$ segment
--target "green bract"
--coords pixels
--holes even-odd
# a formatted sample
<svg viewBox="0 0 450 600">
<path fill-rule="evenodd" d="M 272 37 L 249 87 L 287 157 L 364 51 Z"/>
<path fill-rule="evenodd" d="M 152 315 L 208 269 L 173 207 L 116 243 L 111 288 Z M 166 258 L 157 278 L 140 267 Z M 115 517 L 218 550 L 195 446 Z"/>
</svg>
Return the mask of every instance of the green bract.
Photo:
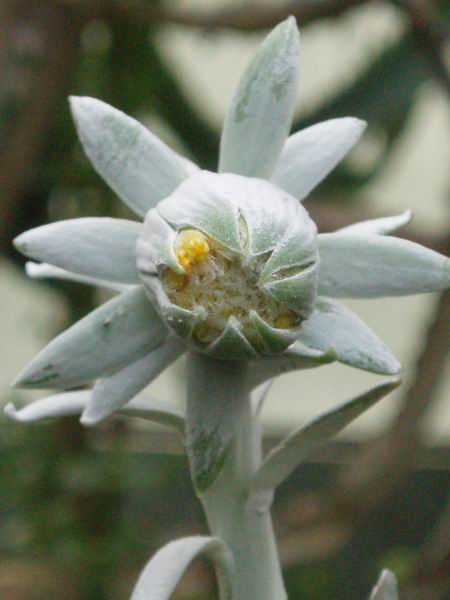
<svg viewBox="0 0 450 600">
<path fill-rule="evenodd" d="M 298 82 L 299 42 L 295 21 L 289 18 L 268 35 L 239 83 L 227 114 L 221 142 L 218 174 L 203 171 L 171 149 L 135 120 L 95 98 L 71 98 L 72 111 L 83 148 L 97 171 L 143 222 L 105 218 L 84 218 L 50 224 L 22 234 L 15 241 L 17 249 L 41 263 L 27 266 L 30 276 L 65 278 L 110 288 L 119 294 L 52 341 L 15 380 L 18 386 L 65 389 L 95 382 L 83 411 L 83 422 L 93 424 L 120 410 L 173 361 L 188 350 L 220 362 L 242 361 L 249 369 L 245 384 L 250 389 L 287 370 L 316 367 L 333 360 L 373 372 L 392 375 L 401 367 L 387 347 L 357 316 L 339 302 L 338 298 L 368 298 L 421 293 L 446 288 L 450 282 L 449 259 L 406 240 L 388 236 L 409 220 L 410 214 L 364 222 L 331 234 L 319 234 L 300 202 L 341 161 L 362 135 L 365 123 L 350 117 L 329 120 L 289 136 Z"/>
</svg>

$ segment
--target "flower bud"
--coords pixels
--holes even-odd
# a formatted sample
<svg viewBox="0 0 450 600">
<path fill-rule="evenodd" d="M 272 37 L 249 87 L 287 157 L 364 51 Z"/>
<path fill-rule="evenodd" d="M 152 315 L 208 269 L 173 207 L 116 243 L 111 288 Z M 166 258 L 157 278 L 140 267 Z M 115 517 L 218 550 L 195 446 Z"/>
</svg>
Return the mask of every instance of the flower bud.
<svg viewBox="0 0 450 600">
<path fill-rule="evenodd" d="M 191 349 L 219 358 L 232 360 L 282 352 L 297 339 L 302 322 L 311 313 L 316 297 L 319 264 L 316 227 L 297 200 L 267 181 L 235 175 L 200 172 L 182 183 L 172 195 L 162 201 L 147 214 L 142 234 L 137 244 L 138 268 L 147 292 L 170 329 L 183 338 Z"/>
</svg>

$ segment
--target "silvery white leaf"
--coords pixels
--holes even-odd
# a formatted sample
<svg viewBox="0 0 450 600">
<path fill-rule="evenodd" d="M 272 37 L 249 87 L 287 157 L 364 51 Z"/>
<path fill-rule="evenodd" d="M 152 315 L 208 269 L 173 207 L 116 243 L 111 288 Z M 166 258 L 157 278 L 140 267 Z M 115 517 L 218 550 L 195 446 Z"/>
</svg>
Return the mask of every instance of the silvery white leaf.
<svg viewBox="0 0 450 600">
<path fill-rule="evenodd" d="M 158 551 L 146 566 L 140 576 L 131 596 L 131 600 L 169 600 L 183 574 L 191 562 L 196 558 L 205 554 L 213 563 L 218 579 L 221 600 L 233 600 L 234 596 L 233 574 L 234 568 L 233 559 L 230 551 L 223 541 L 218 538 L 202 536 L 193 536 L 171 542 Z"/>
<path fill-rule="evenodd" d="M 145 356 L 113 374 L 98 381 L 95 385 L 86 407 L 82 413 L 81 424 L 89 426 L 96 425 L 124 407 L 127 403 L 149 384 L 185 351 L 185 346 L 179 340 L 167 339 Z"/>
<path fill-rule="evenodd" d="M 193 480 L 197 492 L 201 494 L 212 484 L 222 469 L 233 440 L 236 434 L 243 406 L 242 395 L 248 388 L 247 382 L 249 374 L 247 361 L 243 362 L 214 359 L 203 354 L 190 353 L 188 362 L 186 428 L 186 442 Z"/>
<path fill-rule="evenodd" d="M 321 261 L 321 268 L 319 286 L 319 294 L 332 297 L 365 298 L 389 296 L 398 296 L 429 292 L 447 288 L 450 284 L 450 260 L 442 255 L 412 242 L 398 238 L 375 235 L 322 234 L 318 236 Z"/>
<path fill-rule="evenodd" d="M 335 234 L 361 234 L 388 235 L 393 233 L 411 221 L 412 216 L 412 212 L 408 209 L 401 214 L 396 216 L 373 219 L 360 222 L 347 226 L 336 231 Z"/>
<path fill-rule="evenodd" d="M 263 383 L 256 388 L 251 392 L 251 398 L 252 406 L 255 418 L 259 418 L 265 401 L 272 386 L 274 380 L 270 380 Z"/>
<path fill-rule="evenodd" d="M 76 416 L 80 414 L 85 406 L 91 393 L 91 390 L 82 390 L 57 394 L 38 400 L 29 404 L 18 410 L 14 407 L 13 403 L 8 403 L 4 408 L 4 414 L 12 420 L 23 423 L 29 423 L 51 418 L 56 418 L 68 416 Z"/>
<path fill-rule="evenodd" d="M 398 596 L 397 583 L 394 573 L 387 569 L 383 570 L 379 579 L 375 587 L 372 592 L 369 600 L 398 600 Z"/>
<path fill-rule="evenodd" d="M 337 119 L 333 119 L 314 125 L 292 135 L 288 139 L 281 154 L 280 159 L 271 178 L 273 182 L 301 201 L 327 176 L 346 155 L 359 140 L 366 126 L 364 122 L 355 118 L 348 117 Z"/>
<path fill-rule="evenodd" d="M 32 258 L 85 276 L 128 284 L 140 283 L 136 265 L 135 247 L 142 225 L 132 221 L 110 218 L 81 218 L 58 222 L 38 227 L 21 234 L 14 240 L 14 244 L 19 251 Z"/>
<path fill-rule="evenodd" d="M 71 108 L 81 142 L 87 155 L 97 171 L 126 204 L 139 215 L 143 216 L 162 199 L 172 193 L 176 187 L 196 169 L 193 164 L 178 155 L 142 125 L 127 115 L 103 102 L 89 97 L 70 97 Z"/>
<path fill-rule="evenodd" d="M 44 263 L 36 263 L 28 260 L 25 265 L 25 269 L 28 276 L 34 279 L 50 279 L 65 280 L 108 289 L 119 292 L 126 291 L 130 286 L 123 284 L 119 284 L 108 281 L 81 275 Z"/>
<path fill-rule="evenodd" d="M 314 368 L 336 361 L 336 354 L 333 348 L 330 348 L 325 351 L 316 350 L 307 347 L 296 341 L 284 354 L 260 358 L 252 361 L 247 380 L 247 389 L 252 390 L 268 380 L 283 374 L 298 370 Z"/>
<path fill-rule="evenodd" d="M 206 171 L 202 171 L 182 183 L 174 193 L 159 203 L 157 209 L 161 216 L 178 229 L 185 227 L 193 227 L 206 233 L 226 247 L 236 251 L 240 250 L 240 243 L 238 223 L 239 215 L 232 193 L 236 185 L 230 190 L 233 180 L 229 184 L 226 177 Z"/>
<path fill-rule="evenodd" d="M 254 482 L 255 488 L 262 490 L 266 489 L 273 490 L 283 482 L 312 452 L 318 449 L 363 413 L 393 390 L 400 384 L 400 379 L 381 384 L 349 401 L 321 415 L 297 430 L 284 440 L 269 453 L 256 475 Z"/>
<path fill-rule="evenodd" d="M 82 385 L 102 376 L 112 373 L 126 366 L 148 353 L 165 339 L 167 331 L 156 311 L 145 295 L 143 288 L 139 286 L 123 293 L 109 301 L 90 313 L 56 338 L 36 356 L 18 377 L 14 383 L 17 387 L 53 388 L 67 388 Z"/>
<path fill-rule="evenodd" d="M 299 37 L 295 19 L 291 17 L 278 26 L 268 35 L 245 72 L 239 84 L 226 117 L 221 141 L 219 171 L 256 177 L 269 178 L 278 160 L 284 143 L 290 131 L 295 104 L 298 81 Z"/>
<path fill-rule="evenodd" d="M 12 403 L 7 404 L 4 408 L 5 415 L 16 422 L 27 423 L 35 422 L 50 418 L 81 415 L 92 393 L 92 390 L 84 390 L 56 394 L 31 403 L 17 411 Z M 182 435 L 184 431 L 184 414 L 177 406 L 141 395 L 129 402 L 119 410 L 118 414 L 142 418 L 176 430 Z"/>
<path fill-rule="evenodd" d="M 350 310 L 337 301 L 319 297 L 316 303 L 314 311 L 310 317 L 302 323 L 298 339 L 307 346 L 320 350 L 325 350 L 332 346 L 336 352 L 338 361 L 357 368 L 376 373 L 388 375 L 396 374 L 401 370 L 401 366 L 384 343 L 378 338 L 366 324 Z"/>
</svg>

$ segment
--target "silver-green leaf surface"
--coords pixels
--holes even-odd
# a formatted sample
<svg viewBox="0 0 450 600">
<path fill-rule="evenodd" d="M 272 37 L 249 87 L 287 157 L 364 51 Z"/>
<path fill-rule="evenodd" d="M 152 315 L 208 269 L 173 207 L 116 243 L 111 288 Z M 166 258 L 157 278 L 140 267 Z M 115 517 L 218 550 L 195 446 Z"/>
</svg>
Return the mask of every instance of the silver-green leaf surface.
<svg viewBox="0 0 450 600">
<path fill-rule="evenodd" d="M 256 475 L 254 483 L 255 488 L 262 490 L 273 490 L 285 480 L 311 453 L 319 448 L 377 402 L 383 398 L 400 384 L 400 380 L 394 380 L 379 385 L 374 388 L 339 406 L 313 420 L 293 433 L 272 450 L 267 457 Z"/>
<path fill-rule="evenodd" d="M 171 542 L 158 551 L 146 566 L 140 576 L 131 596 L 131 600 L 169 600 L 177 585 L 188 566 L 194 559 L 202 555 L 206 556 L 213 562 L 218 580 L 221 600 L 233 600 L 234 594 L 233 572 L 234 568 L 233 559 L 230 551 L 222 540 L 218 538 L 202 536 L 196 536 L 181 539 Z"/>
<path fill-rule="evenodd" d="M 329 174 L 359 140 L 367 124 L 355 118 L 347 117 L 339 119 L 333 119 L 309 127 L 294 134 L 289 137 L 284 147 L 279 161 L 271 178 L 273 182 L 296 198 L 301 201 Z"/>
<path fill-rule="evenodd" d="M 144 216 L 149 209 L 155 207 L 159 201 L 174 191 L 176 187 L 197 168 L 187 160 L 179 156 L 158 138 L 137 121 L 105 103 L 93 98 L 83 97 L 71 97 L 71 109 L 83 147 L 96 170 L 125 203 L 139 215 Z"/>
<path fill-rule="evenodd" d="M 291 17 L 276 27 L 266 38 L 248 67 L 240 81 L 227 114 L 221 138 L 219 171 L 233 173 L 255 177 L 269 178 L 278 160 L 284 143 L 290 131 L 295 104 L 298 82 L 299 54 L 299 36 L 295 20 Z"/>
<path fill-rule="evenodd" d="M 14 383 L 18 387 L 51 388 L 68 388 L 82 385 L 123 368 L 147 354 L 164 340 L 168 332 L 154 308 L 145 295 L 143 288 L 139 286 L 123 293 L 93 311 L 57 337 L 37 355 L 18 377 Z"/>
<path fill-rule="evenodd" d="M 23 233 L 13 241 L 19 251 L 32 258 L 78 274 L 94 278 L 127 284 L 136 284 L 140 282 L 136 266 L 135 245 L 142 228 L 141 224 L 132 221 L 105 217 L 106 218 L 84 218 L 61 221 L 41 226 Z"/>
<path fill-rule="evenodd" d="M 397 583 L 395 575 L 389 569 L 383 570 L 379 579 L 375 587 L 372 592 L 369 600 L 398 600 L 398 594 Z"/>
<path fill-rule="evenodd" d="M 407 295 L 430 292 L 445 289 L 450 286 L 450 260 L 442 255 L 413 242 L 389 236 L 335 233 L 337 234 L 319 234 L 319 252 L 321 259 L 321 268 L 319 286 L 319 295 L 340 298 L 370 298 Z"/>
<path fill-rule="evenodd" d="M 95 385 L 81 419 L 82 424 L 91 426 L 97 424 L 119 410 L 124 406 L 148 385 L 163 371 L 183 353 L 185 349 L 184 345 L 178 340 L 167 338 L 148 354 L 110 376 L 100 379 Z"/>
</svg>

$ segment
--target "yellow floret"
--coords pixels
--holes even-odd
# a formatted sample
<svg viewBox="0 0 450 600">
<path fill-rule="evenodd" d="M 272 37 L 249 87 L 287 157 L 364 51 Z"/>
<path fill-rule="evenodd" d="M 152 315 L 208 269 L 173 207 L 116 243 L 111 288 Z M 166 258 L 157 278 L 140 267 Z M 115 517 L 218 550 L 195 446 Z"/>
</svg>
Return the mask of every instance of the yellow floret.
<svg viewBox="0 0 450 600">
<path fill-rule="evenodd" d="M 190 271 L 194 265 L 198 264 L 204 261 L 208 256 L 210 249 L 207 239 L 201 232 L 193 229 L 186 229 L 188 230 L 183 230 L 179 233 L 175 242 L 175 254 L 179 263 L 186 271 Z"/>
<path fill-rule="evenodd" d="M 188 278 L 183 274 L 177 273 L 171 269 L 166 269 L 163 278 L 165 285 L 169 292 L 181 292 L 186 286 L 188 282 Z"/>
<path fill-rule="evenodd" d="M 274 324 L 275 328 L 282 329 L 288 329 L 292 328 L 295 324 L 295 320 L 293 316 L 289 314 L 285 314 L 278 316 L 275 320 Z"/>
</svg>

